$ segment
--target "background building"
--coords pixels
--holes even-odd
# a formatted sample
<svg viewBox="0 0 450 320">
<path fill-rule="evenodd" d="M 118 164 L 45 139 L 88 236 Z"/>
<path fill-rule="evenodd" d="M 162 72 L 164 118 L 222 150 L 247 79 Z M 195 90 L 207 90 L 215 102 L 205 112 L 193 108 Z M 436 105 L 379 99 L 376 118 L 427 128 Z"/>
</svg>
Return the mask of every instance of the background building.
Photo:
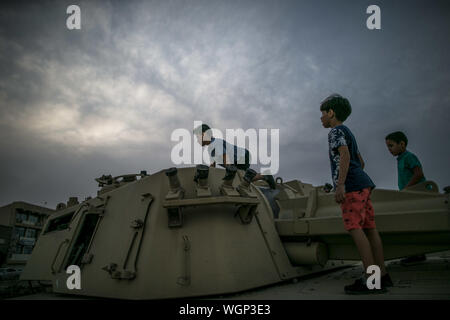
<svg viewBox="0 0 450 320">
<path fill-rule="evenodd" d="M 23 202 L 14 202 L 6 206 L 0 207 L 0 252 L 6 253 L 6 261 L 2 262 L 9 265 L 16 264 L 25 264 L 29 257 L 33 249 L 37 239 L 49 215 L 56 211 L 48 208 Z"/>
<path fill-rule="evenodd" d="M 0 226 L 0 266 L 6 262 L 6 259 L 8 254 L 11 237 L 11 233 L 12 227 L 1 225 Z"/>
</svg>

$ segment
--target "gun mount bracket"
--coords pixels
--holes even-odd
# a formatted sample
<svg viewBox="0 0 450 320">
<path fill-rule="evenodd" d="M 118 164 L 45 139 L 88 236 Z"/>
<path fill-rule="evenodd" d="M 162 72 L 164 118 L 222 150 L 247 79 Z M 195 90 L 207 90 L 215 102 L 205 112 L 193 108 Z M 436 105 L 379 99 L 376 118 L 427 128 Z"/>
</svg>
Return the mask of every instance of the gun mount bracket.
<svg viewBox="0 0 450 320">
<path fill-rule="evenodd" d="M 131 271 L 127 270 L 123 270 L 121 271 L 117 270 L 118 266 L 116 263 L 111 263 L 102 268 L 102 270 L 107 271 L 110 275 L 112 279 L 125 280 L 133 280 L 136 276 L 136 272 Z"/>
<path fill-rule="evenodd" d="M 254 205 L 241 205 L 237 210 L 235 216 L 238 215 L 242 224 L 249 224 L 252 222 L 253 216 L 257 214 L 256 207 L 258 206 Z"/>
<path fill-rule="evenodd" d="M 183 223 L 183 217 L 182 210 L 181 208 L 171 207 L 173 208 L 168 208 L 168 227 L 171 228 L 175 228 L 182 227 Z"/>
</svg>

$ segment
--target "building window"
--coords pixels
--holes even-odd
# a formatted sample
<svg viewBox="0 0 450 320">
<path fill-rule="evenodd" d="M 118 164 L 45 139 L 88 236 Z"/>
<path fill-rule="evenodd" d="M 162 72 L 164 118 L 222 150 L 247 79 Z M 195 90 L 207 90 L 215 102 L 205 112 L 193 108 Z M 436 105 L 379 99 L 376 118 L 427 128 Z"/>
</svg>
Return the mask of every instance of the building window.
<svg viewBox="0 0 450 320">
<path fill-rule="evenodd" d="M 36 224 L 38 221 L 38 216 L 37 216 L 34 214 L 30 214 L 28 217 L 28 221 L 31 223 Z"/>
<path fill-rule="evenodd" d="M 17 254 L 21 254 L 23 249 L 23 246 L 18 244 L 19 245 L 16 245 L 15 249 L 15 253 Z"/>
<path fill-rule="evenodd" d="M 23 249 L 23 254 L 31 254 L 33 249 L 33 246 L 24 246 Z"/>
<path fill-rule="evenodd" d="M 34 229 L 29 228 L 26 230 L 25 237 L 30 238 L 36 238 L 36 230 Z"/>
<path fill-rule="evenodd" d="M 16 238 L 24 237 L 25 235 L 25 228 L 21 227 L 15 227 L 15 234 Z"/>
<path fill-rule="evenodd" d="M 22 223 L 22 222 L 27 220 L 27 214 L 19 212 L 17 212 L 16 215 L 16 223 Z"/>
</svg>

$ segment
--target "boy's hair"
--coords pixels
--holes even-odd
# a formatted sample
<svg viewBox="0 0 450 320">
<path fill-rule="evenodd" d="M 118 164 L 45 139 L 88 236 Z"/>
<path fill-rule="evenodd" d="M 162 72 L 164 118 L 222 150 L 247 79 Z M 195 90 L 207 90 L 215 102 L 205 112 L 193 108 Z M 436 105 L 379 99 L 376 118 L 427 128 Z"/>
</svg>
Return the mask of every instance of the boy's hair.
<svg viewBox="0 0 450 320">
<path fill-rule="evenodd" d="M 322 111 L 327 111 L 327 113 L 330 109 L 334 111 L 337 119 L 342 122 L 346 120 L 351 113 L 352 109 L 348 99 L 345 98 L 338 94 L 333 94 L 331 95 L 321 102 L 320 109 Z"/>
<path fill-rule="evenodd" d="M 391 140 L 397 143 L 400 143 L 402 140 L 405 144 L 405 148 L 407 146 L 408 142 L 408 140 L 406 136 L 403 132 L 399 131 L 398 131 L 391 133 L 386 136 L 385 140 Z"/>
<path fill-rule="evenodd" d="M 202 125 L 197 127 L 193 130 L 194 134 L 202 135 L 200 134 L 202 134 L 208 130 L 210 130 L 210 127 L 206 124 L 202 124 Z"/>
</svg>

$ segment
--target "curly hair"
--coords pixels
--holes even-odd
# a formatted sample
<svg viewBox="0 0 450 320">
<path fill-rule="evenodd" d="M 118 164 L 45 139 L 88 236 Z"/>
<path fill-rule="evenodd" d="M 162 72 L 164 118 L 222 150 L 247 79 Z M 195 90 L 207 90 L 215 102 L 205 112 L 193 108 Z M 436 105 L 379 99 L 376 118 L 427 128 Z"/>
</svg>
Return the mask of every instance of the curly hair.
<svg viewBox="0 0 450 320">
<path fill-rule="evenodd" d="M 330 109 L 334 111 L 336 118 L 340 121 L 345 121 L 348 117 L 351 114 L 352 110 L 350 103 L 346 98 L 338 94 L 333 94 L 331 95 L 321 102 L 320 109 L 322 111 L 327 111 L 327 113 Z"/>
<path fill-rule="evenodd" d="M 203 124 L 197 127 L 193 130 L 194 134 L 200 134 L 200 135 L 205 132 L 211 129 L 210 128 L 207 124 Z"/>
<path fill-rule="evenodd" d="M 403 132 L 399 131 L 398 131 L 391 133 L 386 136 L 385 139 L 385 140 L 389 140 L 393 141 L 397 143 L 400 143 L 402 140 L 405 144 L 405 148 L 407 146 L 408 142 L 408 140 L 406 136 Z"/>
</svg>

